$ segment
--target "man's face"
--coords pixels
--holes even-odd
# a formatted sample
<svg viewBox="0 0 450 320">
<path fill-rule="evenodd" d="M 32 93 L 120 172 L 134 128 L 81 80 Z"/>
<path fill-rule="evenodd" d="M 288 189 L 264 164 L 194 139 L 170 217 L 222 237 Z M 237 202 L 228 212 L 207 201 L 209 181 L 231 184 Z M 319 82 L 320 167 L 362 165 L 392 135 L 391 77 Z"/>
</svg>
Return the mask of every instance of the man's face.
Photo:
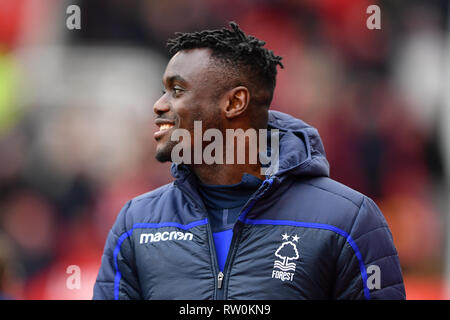
<svg viewBox="0 0 450 320">
<path fill-rule="evenodd" d="M 183 50 L 174 55 L 167 65 L 163 78 L 164 93 L 154 105 L 154 111 L 156 115 L 155 123 L 159 127 L 159 131 L 155 132 L 154 137 L 157 142 L 156 151 L 156 159 L 161 162 L 171 161 L 171 154 L 173 147 L 179 142 L 170 140 L 172 132 L 177 129 L 185 129 L 189 131 L 191 138 L 191 149 L 193 152 L 194 130 L 194 121 L 202 121 L 202 131 L 211 128 L 220 128 L 221 118 L 221 113 L 219 103 L 216 95 L 218 83 L 217 78 L 220 76 L 209 68 L 211 62 L 209 49 L 193 49 L 189 50 Z"/>
</svg>

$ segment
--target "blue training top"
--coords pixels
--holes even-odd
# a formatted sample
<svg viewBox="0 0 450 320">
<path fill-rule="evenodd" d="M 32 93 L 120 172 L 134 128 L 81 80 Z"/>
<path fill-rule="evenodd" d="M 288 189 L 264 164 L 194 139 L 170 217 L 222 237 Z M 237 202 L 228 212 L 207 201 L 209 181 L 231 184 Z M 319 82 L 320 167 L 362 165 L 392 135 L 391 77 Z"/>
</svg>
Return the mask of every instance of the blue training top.
<svg viewBox="0 0 450 320">
<path fill-rule="evenodd" d="M 207 210 L 213 234 L 217 258 L 220 270 L 223 271 L 231 242 L 233 234 L 233 227 L 239 215 L 242 208 L 251 196 L 259 187 L 262 183 L 262 180 L 245 172 L 240 183 L 229 185 L 210 185 L 199 183 L 198 187 L 198 191 L 204 203 Z"/>
</svg>

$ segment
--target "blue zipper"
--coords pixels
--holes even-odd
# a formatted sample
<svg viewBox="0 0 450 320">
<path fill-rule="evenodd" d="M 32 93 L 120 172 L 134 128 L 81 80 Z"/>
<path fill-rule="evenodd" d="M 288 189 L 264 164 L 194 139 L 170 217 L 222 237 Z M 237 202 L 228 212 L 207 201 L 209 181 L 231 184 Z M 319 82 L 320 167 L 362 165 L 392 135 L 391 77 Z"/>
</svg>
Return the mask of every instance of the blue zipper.
<svg viewBox="0 0 450 320">
<path fill-rule="evenodd" d="M 226 299 L 225 292 L 227 288 L 226 284 L 228 283 L 230 265 L 231 265 L 235 255 L 237 247 L 236 243 L 237 243 L 240 236 L 244 221 L 246 216 L 254 206 L 257 201 L 269 190 L 273 183 L 273 177 L 268 179 L 264 180 L 260 187 L 254 194 L 247 202 L 244 206 L 233 228 L 233 234 L 232 239 L 224 267 L 224 270 L 219 272 L 218 277 L 218 285 L 220 282 L 220 286 L 218 286 L 218 300 L 222 300 Z M 264 191 L 260 192 L 267 183 L 268 185 Z"/>
<path fill-rule="evenodd" d="M 184 194 L 188 196 L 193 202 L 203 210 L 207 218 L 207 226 L 208 242 L 210 250 L 210 254 L 212 257 L 215 286 L 214 295 L 214 299 L 219 300 L 225 300 L 225 292 L 227 280 L 226 276 L 229 270 L 229 266 L 234 258 L 235 254 L 236 243 L 240 235 L 245 218 L 250 211 L 254 206 L 257 200 L 264 196 L 273 184 L 273 178 L 270 178 L 263 181 L 263 182 L 259 188 L 244 206 L 233 228 L 233 234 L 232 239 L 223 271 L 219 269 L 217 256 L 211 226 L 208 217 L 207 211 L 203 203 L 197 202 L 191 194 L 186 190 L 184 190 Z M 178 184 L 175 185 L 183 191 L 183 188 Z M 260 191 L 267 185 L 266 190 Z"/>
</svg>

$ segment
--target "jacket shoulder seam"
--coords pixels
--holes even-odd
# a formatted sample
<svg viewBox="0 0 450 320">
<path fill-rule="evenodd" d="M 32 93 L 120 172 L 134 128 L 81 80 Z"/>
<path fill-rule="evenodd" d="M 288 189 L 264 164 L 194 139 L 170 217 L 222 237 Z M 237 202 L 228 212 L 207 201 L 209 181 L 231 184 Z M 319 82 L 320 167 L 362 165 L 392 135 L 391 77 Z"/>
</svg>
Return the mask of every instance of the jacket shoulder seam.
<svg viewBox="0 0 450 320">
<path fill-rule="evenodd" d="M 362 205 L 364 201 L 365 196 L 363 194 L 362 197 L 363 198 L 360 204 L 358 204 L 353 200 L 346 196 L 339 193 L 334 192 L 325 188 L 306 182 L 301 182 L 304 184 L 306 184 L 316 188 L 330 193 L 345 199 L 352 203 L 354 205 L 355 205 L 359 210 Z"/>
<path fill-rule="evenodd" d="M 135 203 L 139 202 L 143 200 L 152 200 L 160 197 L 167 192 L 172 189 L 174 189 L 174 187 L 172 183 L 160 187 L 160 192 L 157 192 L 159 193 L 153 195 L 149 194 L 144 194 L 133 199 L 131 201 Z M 151 191 L 149 192 L 151 193 L 156 190 L 158 189 Z M 166 190 L 161 190 L 163 188 Z"/>
<path fill-rule="evenodd" d="M 370 230 L 367 232 L 360 235 L 356 238 L 352 239 L 355 241 L 356 241 L 365 236 L 369 234 L 374 231 L 376 231 L 380 229 L 389 229 L 387 225 L 384 225 L 380 226 Z"/>
</svg>

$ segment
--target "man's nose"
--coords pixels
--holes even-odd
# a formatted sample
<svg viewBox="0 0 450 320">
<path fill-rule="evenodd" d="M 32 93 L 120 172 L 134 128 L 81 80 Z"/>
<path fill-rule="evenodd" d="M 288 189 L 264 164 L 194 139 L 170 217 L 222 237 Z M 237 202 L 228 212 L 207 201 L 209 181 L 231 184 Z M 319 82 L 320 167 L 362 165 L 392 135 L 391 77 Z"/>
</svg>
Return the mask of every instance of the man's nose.
<svg viewBox="0 0 450 320">
<path fill-rule="evenodd" d="M 157 101 L 156 101 L 153 107 L 153 110 L 155 114 L 160 115 L 170 110 L 170 106 L 168 102 L 165 99 L 163 94 Z"/>
</svg>

